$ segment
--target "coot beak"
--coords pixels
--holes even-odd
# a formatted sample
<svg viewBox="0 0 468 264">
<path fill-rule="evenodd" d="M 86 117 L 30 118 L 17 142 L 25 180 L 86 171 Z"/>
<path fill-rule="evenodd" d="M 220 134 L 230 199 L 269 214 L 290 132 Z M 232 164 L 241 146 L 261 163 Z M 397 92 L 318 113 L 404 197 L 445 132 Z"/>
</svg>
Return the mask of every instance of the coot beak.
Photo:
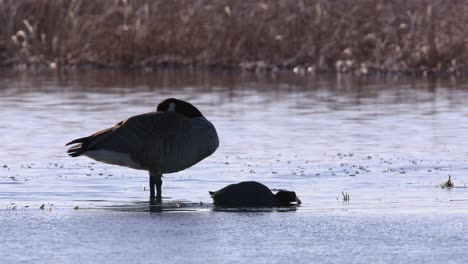
<svg viewBox="0 0 468 264">
<path fill-rule="evenodd" d="M 300 199 L 296 196 L 296 199 L 295 200 L 297 205 L 301 204 L 302 203 Z"/>
</svg>

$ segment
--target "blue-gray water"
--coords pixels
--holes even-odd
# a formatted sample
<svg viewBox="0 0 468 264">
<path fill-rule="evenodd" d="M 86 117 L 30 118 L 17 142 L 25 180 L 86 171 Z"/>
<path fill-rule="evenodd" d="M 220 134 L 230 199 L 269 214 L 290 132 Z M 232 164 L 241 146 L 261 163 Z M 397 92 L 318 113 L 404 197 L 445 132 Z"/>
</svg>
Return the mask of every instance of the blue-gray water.
<svg viewBox="0 0 468 264">
<path fill-rule="evenodd" d="M 0 72 L 0 111 L 2 115 L 0 126 L 0 205 L 1 263 L 76 263 L 89 262 L 114 263 L 120 261 L 136 263 L 230 262 L 235 263 L 253 261 L 263 262 L 322 263 L 409 263 L 466 263 L 468 216 L 468 121 L 468 81 L 452 79 L 371 78 L 358 80 L 343 76 L 302 77 L 286 75 L 256 75 L 222 72 L 197 72 L 165 71 L 141 73 L 90 71 L 86 72 Z M 221 143 L 216 153 L 190 169 L 163 177 L 163 207 L 148 207 L 147 173 L 94 162 L 86 158 L 66 157 L 64 144 L 70 140 L 106 128 L 131 115 L 154 110 L 158 102 L 167 97 L 177 97 L 194 103 L 217 128 Z M 217 190 L 228 184 L 246 180 L 257 180 L 272 188 L 283 188 L 296 191 L 303 203 L 300 207 L 266 212 L 221 212 L 212 210 L 207 190 Z M 452 176 L 455 187 L 449 190 L 435 187 Z M 342 202 L 342 192 L 350 193 L 350 202 Z"/>
</svg>

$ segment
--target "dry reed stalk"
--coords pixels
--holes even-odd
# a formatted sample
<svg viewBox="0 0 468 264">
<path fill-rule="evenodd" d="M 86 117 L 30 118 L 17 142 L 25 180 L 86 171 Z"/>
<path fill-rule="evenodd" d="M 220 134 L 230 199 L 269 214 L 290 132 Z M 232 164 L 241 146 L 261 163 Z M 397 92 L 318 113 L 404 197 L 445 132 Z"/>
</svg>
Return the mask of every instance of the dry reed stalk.
<svg viewBox="0 0 468 264">
<path fill-rule="evenodd" d="M 80 0 L 0 0 L 0 65 L 29 65 L 78 66 L 88 64 L 106 66 L 132 67 L 174 64 L 238 66 L 251 70 L 303 67 L 313 71 L 334 71 L 362 74 L 375 71 L 388 72 L 462 72 L 468 69 L 468 5 L 465 0 L 392 0 L 360 0 L 356 1 L 340 0 L 272 0 L 263 2 L 226 0 L 213 1 L 205 0 L 139 0 L 112 0 L 102 1 Z"/>
</svg>

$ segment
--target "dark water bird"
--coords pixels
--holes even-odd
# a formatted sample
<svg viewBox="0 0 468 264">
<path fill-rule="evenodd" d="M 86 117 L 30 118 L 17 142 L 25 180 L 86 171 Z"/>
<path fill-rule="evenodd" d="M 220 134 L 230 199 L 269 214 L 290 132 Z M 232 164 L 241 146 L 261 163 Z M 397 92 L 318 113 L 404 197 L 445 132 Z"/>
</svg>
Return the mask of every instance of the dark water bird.
<svg viewBox="0 0 468 264">
<path fill-rule="evenodd" d="M 275 194 L 266 186 L 260 183 L 253 181 L 247 181 L 229 185 L 217 191 L 209 193 L 213 199 L 213 203 L 215 206 L 226 207 L 272 207 L 287 206 L 292 203 L 301 204 L 300 200 L 293 191 L 288 191 L 280 190 Z"/>
<path fill-rule="evenodd" d="M 212 123 L 208 121 L 196 107 L 187 102 L 173 98 L 169 98 L 161 102 L 157 107 L 157 111 L 133 116 L 118 123 L 114 126 L 95 133 L 90 136 L 76 139 L 65 145 L 74 145 L 68 149 L 68 153 L 71 157 L 86 156 L 92 159 L 105 163 L 129 167 L 135 169 L 149 171 L 150 199 L 151 204 L 155 202 L 155 184 L 156 186 L 156 201 L 161 202 L 162 175 L 181 171 L 194 165 L 215 152 L 219 145 L 219 139 L 215 128 Z"/>
</svg>

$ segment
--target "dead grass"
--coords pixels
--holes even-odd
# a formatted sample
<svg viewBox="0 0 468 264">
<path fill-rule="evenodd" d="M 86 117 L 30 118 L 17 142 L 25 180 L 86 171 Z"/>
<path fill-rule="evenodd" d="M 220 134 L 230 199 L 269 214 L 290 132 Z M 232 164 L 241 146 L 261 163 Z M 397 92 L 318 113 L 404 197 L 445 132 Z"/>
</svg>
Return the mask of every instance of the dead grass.
<svg viewBox="0 0 468 264">
<path fill-rule="evenodd" d="M 451 179 L 451 177 L 449 174 L 448 179 L 448 180 L 444 182 L 439 185 L 442 188 L 453 188 L 454 186 L 454 185 Z"/>
<path fill-rule="evenodd" d="M 293 0 L 249 1 L 223 0 L 216 1 L 202 0 L 110 0 L 102 1 L 80 0 L 0 0 L 0 64 L 23 68 L 32 65 L 44 65 L 52 67 L 64 67 L 86 65 L 117 67 L 148 67 L 171 64 L 226 66 L 241 67 L 248 70 L 270 70 L 280 68 L 296 69 L 302 71 L 334 71 L 364 74 L 371 72 L 466 72 L 468 63 L 468 7 L 466 0 L 359 0 L 355 1 L 341 0 Z"/>
</svg>

